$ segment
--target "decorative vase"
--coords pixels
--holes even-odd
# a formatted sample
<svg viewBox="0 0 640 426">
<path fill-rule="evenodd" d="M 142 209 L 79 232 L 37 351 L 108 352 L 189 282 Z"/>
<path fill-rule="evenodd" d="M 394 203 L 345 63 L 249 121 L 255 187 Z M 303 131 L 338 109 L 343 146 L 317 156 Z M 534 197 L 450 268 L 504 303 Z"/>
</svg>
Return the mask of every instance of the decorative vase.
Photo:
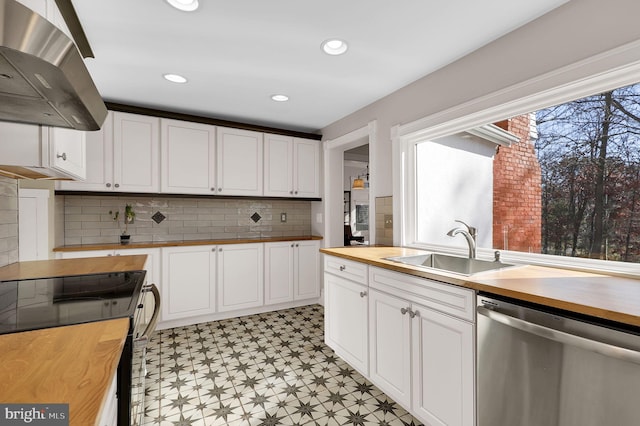
<svg viewBox="0 0 640 426">
<path fill-rule="evenodd" d="M 121 236 L 120 234 L 120 244 L 124 245 L 129 244 L 131 236 L 129 235 L 122 234 Z"/>
</svg>

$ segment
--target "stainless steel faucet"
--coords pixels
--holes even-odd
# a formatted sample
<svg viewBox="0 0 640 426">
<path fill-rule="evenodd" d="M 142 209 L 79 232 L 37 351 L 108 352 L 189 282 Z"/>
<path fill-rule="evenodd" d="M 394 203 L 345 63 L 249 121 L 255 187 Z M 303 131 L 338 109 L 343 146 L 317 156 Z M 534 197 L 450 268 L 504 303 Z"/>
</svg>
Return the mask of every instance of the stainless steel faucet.
<svg viewBox="0 0 640 426">
<path fill-rule="evenodd" d="M 460 220 L 455 220 L 455 222 L 458 222 L 464 225 L 468 229 L 464 229 L 460 227 L 455 228 L 451 230 L 447 233 L 448 236 L 453 237 L 458 234 L 462 234 L 465 238 L 468 244 L 468 255 L 470 259 L 476 259 L 476 245 L 477 229 L 474 227 L 468 225 L 464 222 Z"/>
</svg>

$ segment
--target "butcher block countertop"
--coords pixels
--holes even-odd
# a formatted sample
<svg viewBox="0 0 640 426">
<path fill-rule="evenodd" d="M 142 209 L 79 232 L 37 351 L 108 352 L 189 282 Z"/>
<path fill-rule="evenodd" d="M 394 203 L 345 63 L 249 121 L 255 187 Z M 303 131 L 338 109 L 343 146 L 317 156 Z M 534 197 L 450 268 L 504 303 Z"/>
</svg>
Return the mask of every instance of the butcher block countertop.
<svg viewBox="0 0 640 426">
<path fill-rule="evenodd" d="M 94 250 L 112 250 L 129 249 L 152 248 L 187 246 L 208 245 L 217 245 L 240 244 L 255 243 L 312 240 L 320 240 L 323 238 L 318 236 L 308 235 L 304 236 L 269 237 L 261 238 L 224 239 L 202 240 L 184 240 L 161 242 L 133 242 L 126 245 L 116 244 L 94 244 L 61 246 L 53 249 L 54 252 L 68 252 Z"/>
<path fill-rule="evenodd" d="M 450 273 L 435 271 L 431 272 L 424 269 L 390 261 L 383 258 L 390 257 L 424 254 L 424 250 L 396 247 L 345 247 L 320 249 L 323 253 L 417 276 L 466 287 L 476 290 L 539 304 L 555 308 L 640 327 L 640 280 L 595 273 L 582 272 L 556 268 L 526 265 L 479 273 L 468 277 Z"/>
<path fill-rule="evenodd" d="M 69 403 L 69 425 L 83 426 L 96 424 L 103 408 L 106 394 L 112 382 L 120 357 L 128 328 L 128 319 L 123 318 L 112 320 L 88 323 L 19 333 L 0 335 L 0 402 L 5 403 L 39 404 L 44 403 Z"/>
<path fill-rule="evenodd" d="M 133 256 L 123 256 L 95 257 L 79 259 L 58 259 L 34 261 L 17 262 L 0 268 L 0 281 L 7 281 L 21 279 L 27 279 L 76 275 L 142 270 L 146 261 L 147 255 L 137 255 Z"/>
</svg>

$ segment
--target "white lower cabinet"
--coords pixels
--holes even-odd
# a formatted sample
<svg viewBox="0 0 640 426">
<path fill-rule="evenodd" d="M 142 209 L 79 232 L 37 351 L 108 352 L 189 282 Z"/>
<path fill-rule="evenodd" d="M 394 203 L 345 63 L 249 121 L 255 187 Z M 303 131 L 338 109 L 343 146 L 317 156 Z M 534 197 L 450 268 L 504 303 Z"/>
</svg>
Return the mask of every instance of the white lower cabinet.
<svg viewBox="0 0 640 426">
<path fill-rule="evenodd" d="M 368 304 L 367 300 L 368 292 L 367 286 L 326 272 L 325 277 L 325 341 L 337 354 L 364 375 L 368 375 Z"/>
<path fill-rule="evenodd" d="M 373 383 L 407 409 L 416 417 L 428 426 L 473 426 L 475 414 L 474 393 L 474 325 L 472 321 L 476 295 L 471 290 L 373 267 L 370 271 L 369 331 L 370 335 L 370 378 Z"/>
<path fill-rule="evenodd" d="M 469 426 L 474 425 L 475 410 L 474 397 L 474 328 L 473 324 L 427 308 L 417 304 L 412 304 L 412 309 L 417 315 L 412 321 L 412 374 L 414 378 L 412 407 L 415 415 L 428 425 Z"/>
<path fill-rule="evenodd" d="M 319 251 L 320 241 L 309 240 L 311 241 L 281 242 L 265 243 L 265 272 L 264 276 L 265 282 L 265 305 L 274 304 L 319 297 L 320 292 L 319 277 Z"/>
<path fill-rule="evenodd" d="M 406 300 L 374 290 L 370 290 L 369 298 L 370 328 L 370 376 L 372 381 L 378 385 L 388 395 L 396 401 L 406 407 L 411 407 L 411 319 L 406 313 L 402 314 L 409 304 Z"/>
<path fill-rule="evenodd" d="M 340 356 L 424 424 L 430 426 L 475 426 L 475 325 L 475 294 L 472 290 L 342 259 L 325 255 L 325 341 Z"/>
<path fill-rule="evenodd" d="M 263 294 L 264 272 L 263 243 L 247 244 L 223 245 L 218 247 L 217 285 L 218 291 L 218 311 L 221 312 L 241 309 L 262 306 L 264 301 Z"/>
<path fill-rule="evenodd" d="M 178 319 L 214 313 L 216 309 L 216 300 L 215 287 L 217 246 L 187 246 L 162 248 L 162 307 L 161 316 L 163 321 Z"/>
</svg>

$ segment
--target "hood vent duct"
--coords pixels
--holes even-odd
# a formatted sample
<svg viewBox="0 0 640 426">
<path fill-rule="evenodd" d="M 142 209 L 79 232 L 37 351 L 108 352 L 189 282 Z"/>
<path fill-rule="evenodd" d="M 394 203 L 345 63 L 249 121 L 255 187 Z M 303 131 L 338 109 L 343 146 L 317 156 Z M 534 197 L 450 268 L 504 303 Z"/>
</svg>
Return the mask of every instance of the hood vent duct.
<svg viewBox="0 0 640 426">
<path fill-rule="evenodd" d="M 43 17 L 14 0 L 0 0 L 0 120 L 38 124 L 82 130 L 99 130 L 107 116 L 107 109 L 73 41 L 60 30 Z"/>
</svg>

